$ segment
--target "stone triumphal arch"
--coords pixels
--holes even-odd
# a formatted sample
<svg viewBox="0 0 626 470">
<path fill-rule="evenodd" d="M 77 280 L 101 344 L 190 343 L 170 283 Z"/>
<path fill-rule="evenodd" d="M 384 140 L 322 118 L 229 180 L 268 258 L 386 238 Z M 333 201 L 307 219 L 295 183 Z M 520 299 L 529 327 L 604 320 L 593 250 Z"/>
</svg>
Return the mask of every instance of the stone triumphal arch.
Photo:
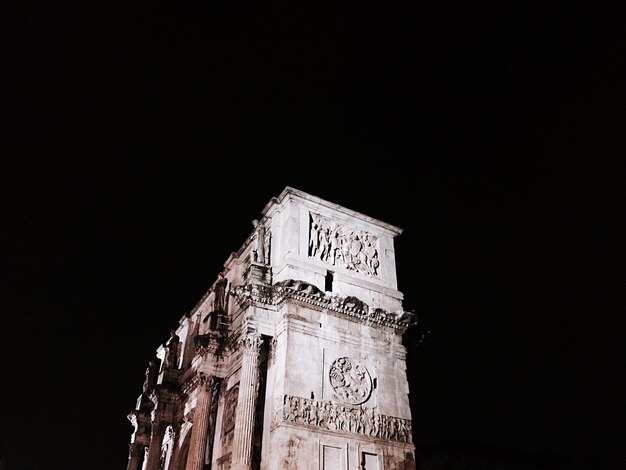
<svg viewBox="0 0 626 470">
<path fill-rule="evenodd" d="M 181 318 L 147 366 L 141 395 L 128 417 L 133 425 L 127 470 L 247 470 L 251 469 L 346 470 L 415 469 L 403 334 L 414 322 L 414 315 L 403 310 L 401 293 L 397 289 L 394 241 L 401 229 L 288 186 L 267 204 L 242 247 L 225 261 L 222 271 L 193 309 Z"/>
</svg>

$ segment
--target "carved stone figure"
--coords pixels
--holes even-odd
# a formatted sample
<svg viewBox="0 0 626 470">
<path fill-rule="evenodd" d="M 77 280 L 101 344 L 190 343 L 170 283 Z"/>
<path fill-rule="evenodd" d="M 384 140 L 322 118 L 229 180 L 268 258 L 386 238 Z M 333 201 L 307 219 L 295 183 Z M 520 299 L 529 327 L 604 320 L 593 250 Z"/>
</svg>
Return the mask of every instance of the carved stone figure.
<svg viewBox="0 0 626 470">
<path fill-rule="evenodd" d="M 164 368 L 178 369 L 178 365 L 180 349 L 180 339 L 173 329 L 170 333 L 170 338 L 166 345 L 166 352 L 164 360 Z"/>
<path fill-rule="evenodd" d="M 228 282 L 223 273 L 220 273 L 214 287 L 214 311 L 219 312 L 224 312 L 225 310 L 226 287 Z"/>
<path fill-rule="evenodd" d="M 378 266 L 379 266 L 378 253 L 376 248 L 372 242 L 370 234 L 365 234 L 365 246 L 363 250 L 363 260 L 366 266 L 368 273 L 373 276 L 377 274 Z"/>
<path fill-rule="evenodd" d="M 265 226 L 256 219 L 252 221 L 252 223 L 255 229 L 255 233 L 253 253 L 253 261 L 258 262 L 264 264 L 266 263 L 265 230 Z"/>
<path fill-rule="evenodd" d="M 143 385 L 143 393 L 148 394 L 152 392 L 156 386 L 157 382 L 158 370 L 158 362 L 152 358 L 149 362 L 145 372 L 145 379 Z"/>
<path fill-rule="evenodd" d="M 316 257 L 318 251 L 320 238 L 321 236 L 319 221 L 312 217 L 310 228 L 309 241 L 309 256 Z"/>
</svg>

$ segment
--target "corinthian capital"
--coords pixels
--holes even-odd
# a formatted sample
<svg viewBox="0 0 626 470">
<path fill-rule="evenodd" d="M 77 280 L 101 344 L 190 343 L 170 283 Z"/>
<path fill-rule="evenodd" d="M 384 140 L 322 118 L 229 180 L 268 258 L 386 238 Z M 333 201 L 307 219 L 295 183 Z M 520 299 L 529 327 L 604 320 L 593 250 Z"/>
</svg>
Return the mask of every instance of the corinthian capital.
<svg viewBox="0 0 626 470">
<path fill-rule="evenodd" d="M 263 342 L 261 335 L 256 332 L 244 332 L 238 341 L 239 345 L 243 346 L 244 349 L 249 352 L 258 353 Z"/>
</svg>

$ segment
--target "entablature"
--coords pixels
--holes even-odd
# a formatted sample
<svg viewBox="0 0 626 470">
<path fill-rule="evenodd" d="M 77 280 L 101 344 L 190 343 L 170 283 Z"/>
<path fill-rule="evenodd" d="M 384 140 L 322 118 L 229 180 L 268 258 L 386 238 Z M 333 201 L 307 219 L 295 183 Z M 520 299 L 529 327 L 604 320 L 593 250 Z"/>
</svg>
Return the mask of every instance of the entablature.
<svg viewBox="0 0 626 470">
<path fill-rule="evenodd" d="M 408 328 L 416 323 L 415 314 L 401 310 L 394 312 L 390 312 L 380 308 L 371 308 L 364 302 L 353 296 L 344 297 L 331 293 L 322 291 L 315 286 L 304 281 L 289 279 L 270 286 L 259 284 L 247 284 L 235 286 L 231 289 L 231 294 L 243 309 L 253 305 L 258 306 L 279 306 L 285 302 L 293 302 L 309 308 L 378 328 L 388 328 L 402 335 Z"/>
</svg>

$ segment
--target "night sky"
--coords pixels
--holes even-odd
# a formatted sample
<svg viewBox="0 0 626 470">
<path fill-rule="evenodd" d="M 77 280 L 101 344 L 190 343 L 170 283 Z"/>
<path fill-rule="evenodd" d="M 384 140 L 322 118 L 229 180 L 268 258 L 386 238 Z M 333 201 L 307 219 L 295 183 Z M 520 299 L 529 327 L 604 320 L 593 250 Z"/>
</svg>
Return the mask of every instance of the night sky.
<svg viewBox="0 0 626 470">
<path fill-rule="evenodd" d="M 420 323 L 404 335 L 418 463 L 437 454 L 483 452 L 528 461 L 533 455 L 585 469 L 626 468 L 624 256 L 624 158 L 626 154 L 626 18 L 608 7 L 520 2 L 476 3 L 449 1 L 343 4 L 328 7 L 285 4 L 246 5 L 236 2 L 112 2 L 62 6 L 48 0 L 3 7 L 1 66 L 6 82 L 3 99 L 0 219 L 2 410 L 0 416 L 2 470 L 125 469 L 132 427 L 126 417 L 141 391 L 145 367 L 182 315 L 191 310 L 215 279 L 230 253 L 240 248 L 266 203 L 288 185 L 402 228 L 396 243 L 399 290 L 405 294 L 404 308 L 415 312 Z"/>
</svg>

